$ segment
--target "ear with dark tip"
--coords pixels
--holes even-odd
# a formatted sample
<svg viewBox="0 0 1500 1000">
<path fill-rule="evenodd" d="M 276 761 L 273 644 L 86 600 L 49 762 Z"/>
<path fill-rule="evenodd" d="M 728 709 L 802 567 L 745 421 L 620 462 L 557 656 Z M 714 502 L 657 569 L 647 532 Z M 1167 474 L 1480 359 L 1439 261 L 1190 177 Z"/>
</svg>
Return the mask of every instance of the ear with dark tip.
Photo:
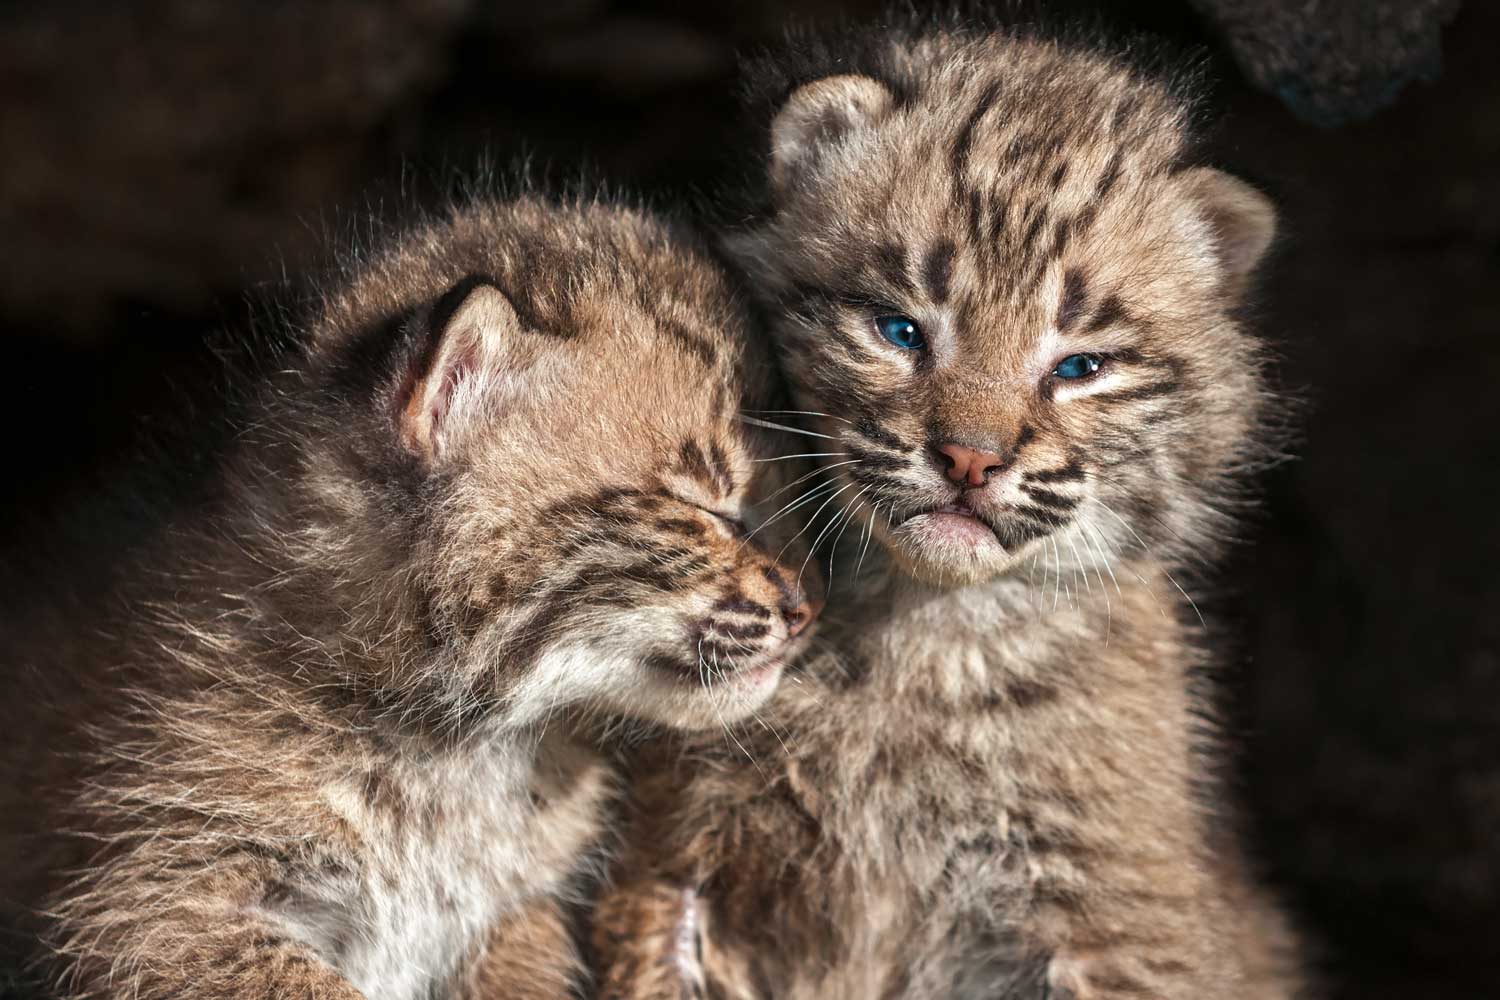
<svg viewBox="0 0 1500 1000">
<path fill-rule="evenodd" d="M 482 400 L 488 376 L 495 374 L 511 340 L 521 332 L 521 322 L 509 299 L 494 285 L 469 281 L 453 290 L 462 297 L 453 305 L 441 300 L 433 312 L 432 321 L 442 325 L 425 371 L 418 376 L 400 415 L 400 436 L 404 445 L 429 465 L 437 465 L 447 454 L 460 423 Z"/>
<path fill-rule="evenodd" d="M 893 104 L 893 95 L 884 85 L 867 76 L 847 74 L 828 77 L 805 84 L 793 92 L 772 121 L 770 175 L 773 189 L 778 192 L 786 191 L 809 160 L 809 155 L 819 143 L 831 141 L 883 117 Z"/>
<path fill-rule="evenodd" d="M 1277 211 L 1268 197 L 1239 178 L 1213 168 L 1197 167 L 1184 172 L 1181 176 L 1211 230 L 1225 288 L 1236 302 L 1243 298 L 1256 268 L 1261 262 L 1275 237 Z"/>
</svg>

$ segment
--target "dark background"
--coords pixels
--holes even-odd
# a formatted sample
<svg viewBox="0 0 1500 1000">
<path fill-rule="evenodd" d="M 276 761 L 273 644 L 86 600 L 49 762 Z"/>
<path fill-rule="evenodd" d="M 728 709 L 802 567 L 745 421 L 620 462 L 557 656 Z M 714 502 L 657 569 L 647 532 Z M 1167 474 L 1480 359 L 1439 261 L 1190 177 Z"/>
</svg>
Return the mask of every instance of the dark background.
<svg viewBox="0 0 1500 1000">
<path fill-rule="evenodd" d="M 1215 158 L 1270 190 L 1283 207 L 1284 239 L 1268 276 L 1263 329 L 1278 351 L 1280 382 L 1303 400 L 1295 459 L 1268 476 L 1265 508 L 1206 603 L 1229 668 L 1229 718 L 1257 851 L 1320 947 L 1336 997 L 1484 997 L 1500 991 L 1500 722 L 1500 490 L 1500 128 L 1500 4 L 1456 2 L 1181 0 L 1111 5 L 1118 21 L 1206 49 L 1214 78 Z M 132 463 L 141 429 L 181 421 L 181 400 L 214 369 L 205 334 L 244 321 L 246 293 L 307 265 L 330 232 L 335 239 L 375 203 L 488 151 L 501 163 L 529 150 L 542 172 L 566 176 L 581 163 L 633 190 L 674 198 L 704 195 L 751 166 L 734 94 L 736 51 L 775 41 L 790 18 L 875 17 L 875 3 L 765 0 L 686 7 L 652 1 L 550 0 L 534 3 L 223 3 L 54 4 L 0 13 L 0 322 L 4 353 L 0 414 L 7 452 L 1 552 L 10 559 L 31 516 L 104 489 Z"/>
</svg>

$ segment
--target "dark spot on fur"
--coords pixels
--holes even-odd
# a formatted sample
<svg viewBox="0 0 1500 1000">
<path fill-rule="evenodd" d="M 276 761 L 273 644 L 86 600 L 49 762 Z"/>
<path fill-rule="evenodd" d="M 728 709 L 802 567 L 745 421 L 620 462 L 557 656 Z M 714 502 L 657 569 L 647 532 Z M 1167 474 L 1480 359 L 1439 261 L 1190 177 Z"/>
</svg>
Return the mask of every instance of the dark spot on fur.
<svg viewBox="0 0 1500 1000">
<path fill-rule="evenodd" d="M 952 241 L 944 239 L 935 243 L 924 258 L 923 269 L 923 278 L 927 292 L 932 301 L 939 304 L 947 302 L 956 248 Z"/>
<path fill-rule="evenodd" d="M 1005 686 L 1005 698 L 1017 708 L 1025 710 L 1056 701 L 1060 695 L 1058 689 L 1053 686 L 1034 681 L 1015 679 Z"/>
</svg>

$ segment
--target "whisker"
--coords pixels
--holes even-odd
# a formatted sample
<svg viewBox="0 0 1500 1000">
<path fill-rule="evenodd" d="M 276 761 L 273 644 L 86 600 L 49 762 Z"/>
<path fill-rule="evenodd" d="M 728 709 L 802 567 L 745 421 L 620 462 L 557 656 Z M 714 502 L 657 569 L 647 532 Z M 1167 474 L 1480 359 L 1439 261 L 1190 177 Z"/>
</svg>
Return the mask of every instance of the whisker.
<svg viewBox="0 0 1500 1000">
<path fill-rule="evenodd" d="M 1052 610 L 1057 610 L 1061 594 L 1061 574 L 1060 553 L 1054 536 L 1049 535 L 1049 541 L 1052 547 L 1054 556 L 1054 598 Z"/>
<path fill-rule="evenodd" d="M 849 419 L 817 411 L 795 410 L 776 410 L 745 410 L 741 413 L 768 414 L 801 415 L 819 417 L 837 420 L 846 424 L 854 423 Z"/>
<path fill-rule="evenodd" d="M 747 543 L 756 534 L 776 521 L 789 512 L 819 496 L 825 491 L 838 485 L 839 481 L 836 477 L 826 482 L 818 484 L 785 505 L 769 518 L 745 536 L 741 544 Z"/>
<path fill-rule="evenodd" d="M 873 488 L 873 484 L 868 485 L 855 496 L 843 510 L 850 515 L 844 521 L 843 525 L 833 539 L 830 545 L 829 556 L 829 586 L 831 590 L 834 577 L 834 560 L 840 539 L 858 512 L 860 498 Z M 800 584 L 800 571 L 799 573 L 799 586 Z"/>
<path fill-rule="evenodd" d="M 757 459 L 753 459 L 751 463 L 762 463 L 775 462 L 801 458 L 820 457 L 828 457 L 849 454 L 846 452 L 827 452 L 823 453 L 804 453 L 780 456 L 771 458 Z"/>
<path fill-rule="evenodd" d="M 782 547 L 777 556 L 778 562 L 788 547 L 805 533 L 816 521 L 821 512 L 839 495 L 846 490 L 859 484 L 850 482 L 829 495 L 813 514 L 809 517 L 807 523 Z"/>
<path fill-rule="evenodd" d="M 1123 593 L 1109 561 L 1109 554 L 1107 550 L 1106 540 L 1101 530 L 1088 517 L 1080 517 L 1080 522 L 1085 529 L 1084 537 L 1087 544 L 1090 540 L 1090 532 L 1098 537 L 1095 543 L 1104 563 L 1104 568 L 1110 573 L 1111 579 L 1114 583 L 1118 594 L 1123 597 Z"/>
<path fill-rule="evenodd" d="M 1158 560 L 1163 572 L 1171 583 L 1187 601 L 1199 620 L 1202 627 L 1206 630 L 1206 622 L 1199 608 L 1191 597 L 1172 575 L 1165 565 Z M 1134 537 L 1145 553 L 1152 554 L 1150 549 L 1132 526 L 1113 510 L 1109 505 L 1099 498 L 1095 497 L 1103 510 L 1110 514 L 1126 528 Z"/>
<path fill-rule="evenodd" d="M 879 503 L 873 506 L 867 521 L 864 539 L 861 548 L 853 581 L 857 582 L 867 550 L 873 534 L 873 526 L 879 510 Z"/>
<path fill-rule="evenodd" d="M 1067 539 L 1079 565 L 1083 565 L 1080 551 L 1071 536 Z M 1085 573 L 1083 580 L 1087 589 L 1088 593 L 1092 594 L 1092 589 Z"/>
<path fill-rule="evenodd" d="M 761 427 L 790 433 L 836 441 L 840 439 L 836 436 L 800 429 L 753 417 L 746 416 L 742 414 L 739 418 L 742 422 Z"/>
<path fill-rule="evenodd" d="M 1112 631 L 1112 608 L 1105 582 L 1100 567 L 1100 554 L 1091 541 L 1089 533 L 1090 525 L 1086 518 L 1080 517 L 1079 522 L 1085 547 L 1090 553 L 1096 575 L 1101 585 L 1101 593 L 1105 601 L 1107 621 L 1105 646 L 1108 647 Z"/>
<path fill-rule="evenodd" d="M 844 465 L 858 463 L 861 459 L 851 459 L 844 462 L 821 465 L 778 489 L 760 501 L 761 504 L 767 503 L 785 491 L 818 474 Z"/>
</svg>

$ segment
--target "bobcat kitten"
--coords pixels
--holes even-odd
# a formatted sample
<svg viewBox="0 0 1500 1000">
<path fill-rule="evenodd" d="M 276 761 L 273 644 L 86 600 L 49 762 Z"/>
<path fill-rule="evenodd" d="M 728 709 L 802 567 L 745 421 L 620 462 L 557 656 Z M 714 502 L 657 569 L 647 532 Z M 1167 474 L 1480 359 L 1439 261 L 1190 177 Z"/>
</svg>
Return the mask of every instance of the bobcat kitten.
<svg viewBox="0 0 1500 1000">
<path fill-rule="evenodd" d="M 692 242 L 641 211 L 602 203 L 554 204 L 530 195 L 508 203 L 473 203 L 394 240 L 325 295 L 300 347 L 256 395 L 209 509 L 188 511 L 137 550 L 104 599 L 12 615 L 6 626 L 3 897 L 22 952 L 69 998 L 324 1000 L 571 996 L 577 962 L 558 898 L 598 837 L 612 782 L 600 757 L 547 724 L 570 706 L 693 728 L 743 716 L 774 690 L 785 650 L 810 613 L 790 571 L 740 536 L 756 458 L 772 451 L 738 417 L 774 388 L 727 281 Z M 705 669 L 705 653 L 733 644 L 735 668 Z"/>
<path fill-rule="evenodd" d="M 1199 734 L 1206 707 L 1188 678 L 1201 661 L 1172 572 L 1215 551 L 1233 478 L 1254 456 L 1263 396 L 1258 348 L 1236 318 L 1254 269 L 1274 235 L 1274 208 L 1248 184 L 1190 161 L 1189 109 L 1171 89 L 1102 53 L 1025 34 L 942 25 L 899 27 L 810 49 L 769 68 L 780 102 L 769 130 L 769 210 L 730 242 L 766 301 L 793 388 L 826 464 L 806 496 L 814 538 L 838 538 L 823 636 L 831 648 L 780 688 L 745 742 L 753 761 L 688 735 L 640 787 L 632 846 L 595 918 L 607 997 L 675 997 L 686 981 L 720 997 L 829 998 L 1066 997 L 1285 998 L 1299 987 L 1293 946 L 1278 914 L 1253 884 L 1210 794 L 1217 754 Z"/>
</svg>

